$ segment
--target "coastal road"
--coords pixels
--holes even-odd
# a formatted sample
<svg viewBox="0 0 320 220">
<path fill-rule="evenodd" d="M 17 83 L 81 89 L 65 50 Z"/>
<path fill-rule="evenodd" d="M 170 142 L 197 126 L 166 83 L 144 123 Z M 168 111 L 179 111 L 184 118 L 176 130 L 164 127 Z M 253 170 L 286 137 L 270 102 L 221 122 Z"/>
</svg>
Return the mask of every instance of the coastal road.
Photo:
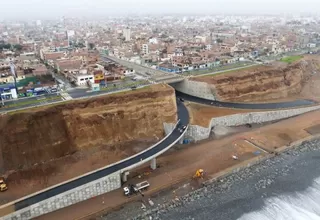
<svg viewBox="0 0 320 220">
<path fill-rule="evenodd" d="M 178 97 L 180 97 L 188 101 L 212 106 L 221 107 L 231 108 L 244 109 L 275 109 L 290 108 L 307 106 L 317 104 L 315 101 L 311 100 L 304 100 L 306 99 L 300 100 L 286 102 L 272 103 L 239 103 L 227 102 L 215 101 L 197 97 L 176 91 L 177 98 Z"/>
<path fill-rule="evenodd" d="M 182 102 L 177 102 L 178 113 L 178 117 L 180 120 L 180 125 L 174 129 L 172 133 L 161 142 L 151 148 L 147 149 L 147 150 L 137 154 L 133 157 L 128 158 L 109 166 L 106 168 L 87 175 L 55 187 L 51 189 L 47 190 L 18 202 L 14 204 L 16 211 L 32 205 L 39 202 L 52 197 L 63 192 L 67 191 L 82 185 L 103 177 L 120 170 L 125 170 L 126 168 L 138 163 L 151 157 L 162 151 L 175 142 L 180 138 L 181 134 L 178 128 L 189 124 L 189 114 L 187 109 Z"/>
<path fill-rule="evenodd" d="M 204 188 L 200 189 L 197 193 L 182 199 L 184 201 L 182 205 L 165 210 L 161 210 L 160 214 L 152 214 L 153 219 L 209 220 L 213 219 L 218 220 L 275 220 L 279 219 L 292 220 L 316 220 L 320 219 L 320 171 L 319 167 L 320 149 L 320 139 L 314 141 L 302 143 L 298 148 L 290 150 L 284 154 L 261 163 L 250 168 L 247 168 L 217 182 L 208 185 Z"/>
</svg>

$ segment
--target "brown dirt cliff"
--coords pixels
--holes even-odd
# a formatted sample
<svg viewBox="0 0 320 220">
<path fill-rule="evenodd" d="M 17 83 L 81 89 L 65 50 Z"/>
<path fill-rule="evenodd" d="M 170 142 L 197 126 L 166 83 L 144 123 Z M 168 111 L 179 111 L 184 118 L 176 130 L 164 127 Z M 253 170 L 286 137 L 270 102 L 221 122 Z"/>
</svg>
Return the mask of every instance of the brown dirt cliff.
<svg viewBox="0 0 320 220">
<path fill-rule="evenodd" d="M 275 63 L 271 66 L 263 66 L 246 69 L 214 76 L 197 77 L 192 80 L 206 82 L 215 85 L 211 88 L 217 96 L 219 100 L 239 102 L 253 102 L 266 101 L 286 98 L 299 95 L 302 91 L 304 86 L 306 86 L 308 82 L 311 78 L 313 73 L 320 71 L 319 65 L 320 63 L 319 59 L 312 59 L 308 57 L 307 58 L 289 65 Z"/>
<path fill-rule="evenodd" d="M 132 92 L 127 92 L 79 101 L 70 102 L 54 106 L 31 110 L 3 116 L 0 119 L 0 172 L 3 173 L 9 170 L 26 169 L 33 165 L 47 162 L 78 151 L 82 151 L 101 146 L 107 146 L 111 153 L 116 150 L 115 146 L 119 144 L 145 138 L 150 138 L 154 139 L 163 137 L 163 122 L 174 122 L 176 119 L 176 105 L 174 91 L 171 87 L 163 85 L 157 85 Z"/>
</svg>

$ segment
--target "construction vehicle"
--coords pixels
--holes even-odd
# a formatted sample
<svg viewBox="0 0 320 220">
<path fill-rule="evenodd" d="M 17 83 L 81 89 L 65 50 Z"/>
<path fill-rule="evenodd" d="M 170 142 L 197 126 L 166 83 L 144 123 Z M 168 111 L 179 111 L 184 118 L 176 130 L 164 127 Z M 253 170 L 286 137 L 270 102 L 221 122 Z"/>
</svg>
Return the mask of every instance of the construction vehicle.
<svg viewBox="0 0 320 220">
<path fill-rule="evenodd" d="M 0 177 L 0 192 L 6 191 L 8 188 L 6 182 L 5 184 L 5 180 L 4 177 Z"/>
<path fill-rule="evenodd" d="M 203 178 L 204 174 L 204 170 L 202 169 L 198 169 L 193 177 L 195 179 L 199 178 Z"/>
<path fill-rule="evenodd" d="M 134 185 L 135 184 L 130 184 L 127 186 L 123 188 L 124 192 L 124 195 L 129 196 L 133 194 L 133 193 L 137 194 L 135 193 L 141 193 L 142 190 L 147 190 L 150 185 L 148 181 L 144 181 L 139 183 L 138 183 Z"/>
</svg>

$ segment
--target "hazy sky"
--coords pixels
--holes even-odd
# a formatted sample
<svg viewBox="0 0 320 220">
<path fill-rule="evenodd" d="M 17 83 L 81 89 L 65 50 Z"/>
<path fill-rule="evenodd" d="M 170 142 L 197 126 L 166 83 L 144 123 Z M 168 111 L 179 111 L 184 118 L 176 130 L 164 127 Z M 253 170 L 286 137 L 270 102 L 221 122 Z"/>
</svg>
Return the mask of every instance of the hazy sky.
<svg viewBox="0 0 320 220">
<path fill-rule="evenodd" d="M 29 18 L 33 19 L 50 18 L 65 16 L 103 16 L 132 13 L 146 14 L 149 13 L 204 13 L 242 13 L 252 13 L 256 14 L 261 13 L 304 13 L 309 12 L 313 13 L 318 12 L 320 5 L 320 0 L 0 0 L 0 19 Z"/>
</svg>

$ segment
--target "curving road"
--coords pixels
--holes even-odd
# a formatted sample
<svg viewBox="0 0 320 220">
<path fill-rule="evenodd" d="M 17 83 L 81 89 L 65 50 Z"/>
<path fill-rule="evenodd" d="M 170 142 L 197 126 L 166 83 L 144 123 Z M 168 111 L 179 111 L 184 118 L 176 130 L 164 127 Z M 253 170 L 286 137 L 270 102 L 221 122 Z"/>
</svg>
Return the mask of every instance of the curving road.
<svg viewBox="0 0 320 220">
<path fill-rule="evenodd" d="M 153 156 L 163 152 L 169 146 L 174 143 L 180 138 L 181 134 L 178 128 L 189 124 L 189 115 L 187 110 L 183 103 L 177 102 L 178 113 L 178 117 L 180 121 L 179 126 L 176 127 L 170 135 L 153 147 L 121 161 L 103 169 L 71 181 L 47 190 L 17 202 L 14 205 L 16 211 L 32 205 L 44 200 L 82 185 L 98 179 L 115 172 L 120 171 L 126 170 L 126 168 L 132 167 L 136 164 L 141 163 L 141 160 L 149 160 Z M 310 100 L 300 100 L 291 102 L 273 103 L 240 103 L 222 102 L 209 100 L 189 95 L 176 91 L 176 95 L 186 100 L 203 104 L 212 105 L 222 107 L 234 108 L 251 109 L 274 109 L 296 107 L 310 105 L 315 104 L 315 102 Z"/>
<path fill-rule="evenodd" d="M 278 109 L 285 108 L 302 107 L 316 104 L 318 103 L 312 100 L 299 100 L 287 102 L 271 103 L 239 103 L 227 102 L 215 101 L 197 97 L 180 92 L 176 90 L 176 94 L 178 98 L 179 97 L 189 101 L 213 106 L 230 108 L 247 109 Z"/>
<path fill-rule="evenodd" d="M 148 159 L 166 149 L 170 145 L 175 142 L 180 138 L 181 134 L 178 128 L 189 124 L 189 116 L 188 111 L 185 106 L 181 102 L 177 102 L 178 114 L 180 121 L 180 125 L 175 128 L 172 133 L 161 142 L 153 147 L 135 155 L 135 156 L 129 158 L 121 161 L 104 169 L 98 171 L 79 178 L 77 179 L 45 191 L 15 203 L 15 211 L 19 210 L 32 205 L 49 198 L 77 187 L 90 182 L 98 179 L 110 174 L 121 170 L 125 170 L 127 167 L 131 167 L 136 164 L 143 160 Z"/>
</svg>

